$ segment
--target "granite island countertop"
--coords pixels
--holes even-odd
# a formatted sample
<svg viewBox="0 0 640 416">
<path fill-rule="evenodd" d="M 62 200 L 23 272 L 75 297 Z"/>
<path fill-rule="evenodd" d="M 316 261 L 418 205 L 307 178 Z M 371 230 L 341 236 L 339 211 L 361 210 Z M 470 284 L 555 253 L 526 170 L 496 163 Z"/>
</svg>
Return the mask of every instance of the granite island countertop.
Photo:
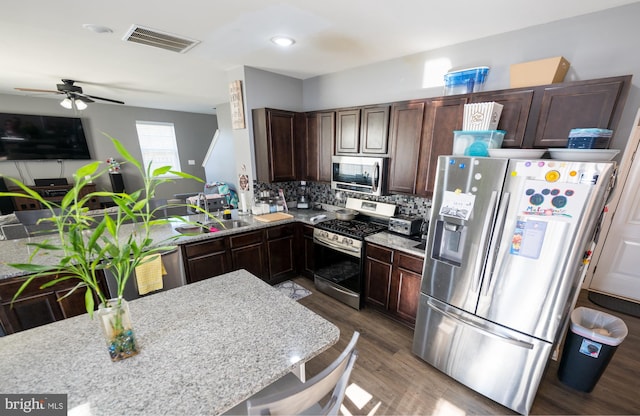
<svg viewBox="0 0 640 416">
<path fill-rule="evenodd" d="M 232 210 L 232 219 L 244 221 L 247 225 L 242 227 L 225 229 L 211 233 L 203 233 L 192 235 L 183 235 L 175 229 L 186 223 L 176 220 L 169 224 L 156 225 L 152 228 L 151 238 L 160 245 L 166 243 L 178 245 L 209 239 L 219 238 L 228 235 L 237 234 L 288 223 L 299 222 L 312 225 L 312 218 L 321 214 L 327 215 L 327 220 L 336 217 L 331 211 L 332 207 L 328 205 L 327 210 L 322 211 L 295 209 L 288 210 L 293 218 L 271 222 L 261 222 L 253 215 L 239 215 L 237 210 Z M 27 275 L 27 273 L 9 266 L 7 263 L 28 263 L 34 248 L 27 244 L 48 240 L 54 243 L 59 240 L 56 234 L 48 234 L 28 238 L 0 241 L 0 280 L 12 277 Z M 42 251 L 37 254 L 36 264 L 53 265 L 57 263 L 57 257 L 53 254 Z M 125 224 L 122 229 L 123 234 L 135 232 L 135 226 L 131 224 Z M 190 221 L 204 221 L 204 215 L 192 215 L 183 217 Z M 209 219 L 205 222 L 216 221 Z"/>
<path fill-rule="evenodd" d="M 171 414 L 208 415 L 224 412 L 337 342 L 340 333 L 337 327 L 244 270 L 242 270 L 131 301 L 130 310 L 140 351 L 138 355 L 119 362 L 111 362 L 98 322 L 85 314 L 0 338 L 0 392 L 26 394 L 59 393 L 68 395 L 68 409 L 87 405 L 92 415 L 148 415 Z"/>
</svg>

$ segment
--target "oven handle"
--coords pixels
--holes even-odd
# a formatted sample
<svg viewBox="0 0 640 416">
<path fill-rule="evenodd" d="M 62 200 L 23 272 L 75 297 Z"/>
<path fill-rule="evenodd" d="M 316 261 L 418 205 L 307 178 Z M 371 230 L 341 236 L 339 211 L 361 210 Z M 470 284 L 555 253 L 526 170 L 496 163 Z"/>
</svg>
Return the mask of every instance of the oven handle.
<svg viewBox="0 0 640 416">
<path fill-rule="evenodd" d="M 313 239 L 314 242 L 324 246 L 356 257 L 360 257 L 360 250 L 355 248 L 351 249 L 348 249 L 343 246 L 336 245 L 329 241 L 322 240 L 314 236 Z"/>
</svg>

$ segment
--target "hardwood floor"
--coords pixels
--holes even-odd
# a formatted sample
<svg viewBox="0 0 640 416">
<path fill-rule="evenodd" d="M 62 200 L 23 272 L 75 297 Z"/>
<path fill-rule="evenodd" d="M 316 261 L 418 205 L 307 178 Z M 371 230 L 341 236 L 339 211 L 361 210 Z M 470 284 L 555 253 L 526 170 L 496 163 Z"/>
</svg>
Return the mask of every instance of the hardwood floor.
<svg viewBox="0 0 640 416">
<path fill-rule="evenodd" d="M 350 398 L 346 398 L 344 404 L 349 413 L 355 415 L 436 415 L 440 416 L 485 415 L 512 415 L 516 413 L 469 389 L 424 362 L 411 352 L 413 331 L 371 309 L 355 310 L 317 291 L 309 279 L 298 277 L 294 281 L 312 291 L 312 295 L 303 298 L 299 302 L 338 326 L 341 332 L 340 341 L 329 350 L 307 363 L 307 376 L 311 377 L 331 362 L 346 346 L 354 330 L 360 331 L 361 335 L 358 345 L 359 356 L 350 381 L 364 391 L 364 403 L 359 408 Z M 550 415 L 617 415 L 640 414 L 640 319 L 604 309 L 590 302 L 586 297 L 586 293 L 582 293 L 577 305 L 605 311 L 624 320 L 629 330 L 628 336 L 617 349 L 605 372 L 591 394 L 579 392 L 561 383 L 557 377 L 558 362 L 550 360 L 531 410 L 531 414 Z M 348 390 L 348 396 L 353 397 L 353 393 Z"/>
</svg>

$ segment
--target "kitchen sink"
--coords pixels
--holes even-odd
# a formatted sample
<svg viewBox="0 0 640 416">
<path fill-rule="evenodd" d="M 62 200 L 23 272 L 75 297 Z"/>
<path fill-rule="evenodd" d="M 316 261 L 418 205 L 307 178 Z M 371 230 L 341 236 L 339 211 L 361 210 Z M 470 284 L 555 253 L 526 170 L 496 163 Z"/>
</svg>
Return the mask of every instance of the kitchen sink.
<svg viewBox="0 0 640 416">
<path fill-rule="evenodd" d="M 213 228 L 218 230 L 216 231 L 221 231 L 227 229 L 232 229 L 244 227 L 251 225 L 247 221 L 237 220 L 229 219 L 231 220 L 210 221 L 205 223 L 201 225 L 187 224 L 175 228 L 176 231 L 182 234 L 196 234 L 209 232 Z"/>
<path fill-rule="evenodd" d="M 243 227 L 251 225 L 250 223 L 240 220 L 231 219 L 227 220 L 213 221 L 208 222 L 203 225 L 208 228 L 214 227 L 220 230 L 222 229 L 220 222 L 224 226 L 224 229 L 230 229 Z"/>
</svg>

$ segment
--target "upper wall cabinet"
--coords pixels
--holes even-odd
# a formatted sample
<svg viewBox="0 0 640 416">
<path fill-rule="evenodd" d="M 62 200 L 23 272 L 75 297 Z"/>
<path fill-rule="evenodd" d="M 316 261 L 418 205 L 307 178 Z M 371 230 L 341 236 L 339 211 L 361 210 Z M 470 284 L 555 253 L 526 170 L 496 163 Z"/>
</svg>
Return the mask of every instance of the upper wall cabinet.
<svg viewBox="0 0 640 416">
<path fill-rule="evenodd" d="M 487 102 L 496 102 L 503 105 L 503 108 L 497 129 L 507 131 L 501 147 L 521 147 L 524 142 L 525 134 L 528 120 L 533 101 L 534 92 L 531 88 L 521 90 L 512 90 L 494 91 L 472 94 L 470 98 L 470 103 Z"/>
<path fill-rule="evenodd" d="M 389 105 L 381 105 L 360 108 L 342 109 L 336 111 L 336 123 L 335 154 L 340 155 L 352 155 L 356 154 L 371 155 L 387 155 L 388 149 Z"/>
<path fill-rule="evenodd" d="M 297 175 L 299 160 L 298 140 L 297 136 L 300 113 L 288 111 L 262 108 L 252 110 L 256 156 L 256 180 L 263 182 L 270 182 L 293 181 L 298 179 Z"/>
<path fill-rule="evenodd" d="M 391 121 L 389 134 L 390 158 L 388 189 L 390 193 L 397 193 L 414 194 L 415 190 L 418 162 L 425 110 L 427 104 L 425 100 L 408 102 L 394 103 L 391 109 Z"/>
<path fill-rule="evenodd" d="M 541 96 L 540 111 L 536 126 L 534 139 L 531 145 L 535 147 L 566 147 L 568 135 L 571 129 L 584 127 L 615 129 L 621 115 L 630 84 L 631 76 L 587 81 L 565 85 L 561 84 L 545 86 Z"/>
<path fill-rule="evenodd" d="M 304 148 L 304 154 L 302 158 L 303 172 L 303 180 L 313 181 L 330 182 L 331 178 L 331 157 L 333 154 L 333 145 L 335 137 L 335 111 L 320 111 L 306 114 L 306 138 Z"/>
</svg>

